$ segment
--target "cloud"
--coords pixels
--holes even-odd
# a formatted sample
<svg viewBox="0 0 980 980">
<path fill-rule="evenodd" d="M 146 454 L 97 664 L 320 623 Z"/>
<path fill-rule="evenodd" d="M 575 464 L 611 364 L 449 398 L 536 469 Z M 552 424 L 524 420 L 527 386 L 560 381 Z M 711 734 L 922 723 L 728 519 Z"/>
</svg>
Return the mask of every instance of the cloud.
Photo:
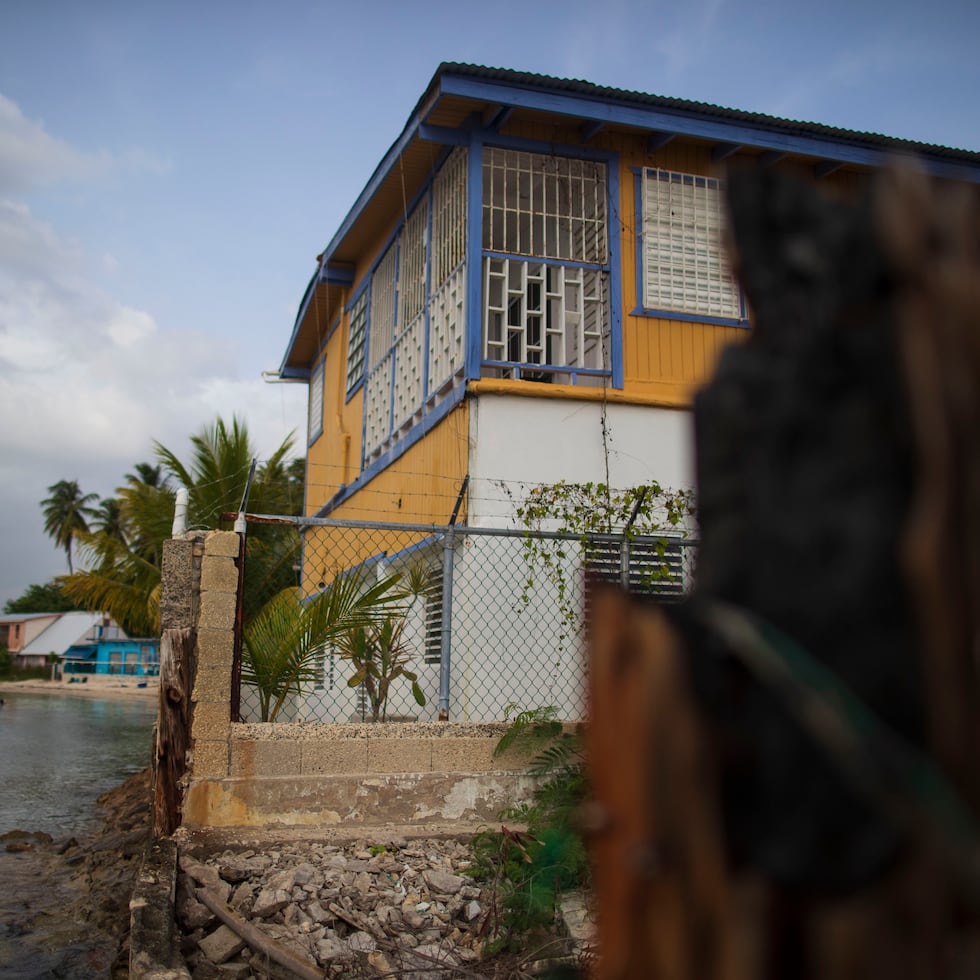
<svg viewBox="0 0 980 980">
<path fill-rule="evenodd" d="M 89 153 L 78 149 L 46 132 L 42 124 L 26 118 L 16 103 L 0 93 L 0 193 L 8 194 L 22 192 L 34 186 L 46 184 L 65 179 L 87 179 L 105 172 L 111 167 L 111 157 L 107 152 Z"/>
<path fill-rule="evenodd" d="M 42 123 L 26 117 L 14 101 L 0 94 L 0 195 L 11 196 L 24 193 L 34 188 L 64 181 L 86 181 L 104 176 L 114 171 L 145 172 L 159 176 L 168 174 L 173 168 L 173 161 L 156 155 L 142 148 L 130 148 L 116 155 L 104 149 L 93 152 L 80 149 L 48 133 Z"/>
<path fill-rule="evenodd" d="M 53 228 L 41 222 L 22 204 L 0 200 L 0 420 L 0 532 L 5 558 L 0 565 L 0 602 L 21 593 L 27 585 L 64 572 L 64 559 L 43 533 L 39 503 L 48 486 L 60 479 L 77 479 L 86 492 L 110 495 L 137 461 L 152 460 L 154 439 L 185 456 L 189 437 L 220 414 L 229 419 L 235 412 L 246 419 L 260 455 L 268 456 L 291 430 L 304 424 L 306 388 L 298 385 L 271 387 L 257 378 L 238 378 L 235 358 L 219 340 L 197 331 L 162 329 L 150 312 L 122 303 L 88 278 L 87 270 L 97 264 L 82 248 L 61 238 Z"/>
</svg>

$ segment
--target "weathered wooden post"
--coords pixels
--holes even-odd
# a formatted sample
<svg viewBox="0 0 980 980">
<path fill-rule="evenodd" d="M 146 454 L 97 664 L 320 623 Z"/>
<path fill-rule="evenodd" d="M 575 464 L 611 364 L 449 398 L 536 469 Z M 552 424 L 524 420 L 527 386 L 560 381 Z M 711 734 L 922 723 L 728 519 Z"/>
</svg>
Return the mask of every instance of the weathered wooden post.
<svg viewBox="0 0 980 980">
<path fill-rule="evenodd" d="M 153 808 L 153 831 L 155 837 L 170 835 L 179 826 L 182 806 L 182 791 L 190 742 L 190 720 L 191 686 L 194 674 L 193 665 L 203 549 L 203 534 L 191 534 L 164 542 L 161 576 L 161 667 L 159 705 L 153 760 L 154 789 Z"/>
</svg>

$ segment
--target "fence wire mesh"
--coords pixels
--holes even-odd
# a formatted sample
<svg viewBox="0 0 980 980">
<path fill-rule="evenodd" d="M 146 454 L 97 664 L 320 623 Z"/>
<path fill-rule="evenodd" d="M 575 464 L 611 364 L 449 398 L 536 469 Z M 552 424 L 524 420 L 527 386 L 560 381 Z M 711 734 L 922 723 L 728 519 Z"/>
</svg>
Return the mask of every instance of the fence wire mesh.
<svg viewBox="0 0 980 980">
<path fill-rule="evenodd" d="M 519 710 L 553 705 L 565 721 L 584 718 L 586 685 L 584 638 L 587 574 L 659 601 L 677 601 L 691 584 L 696 554 L 695 540 L 666 537 L 587 536 L 486 528 L 444 527 L 287 518 L 278 533 L 293 535 L 293 585 L 244 614 L 240 717 L 244 721 L 358 722 L 375 718 L 433 720 L 441 716 L 460 721 L 499 721 Z M 261 593 L 255 580 L 265 569 L 248 557 L 245 575 L 245 596 Z"/>
</svg>

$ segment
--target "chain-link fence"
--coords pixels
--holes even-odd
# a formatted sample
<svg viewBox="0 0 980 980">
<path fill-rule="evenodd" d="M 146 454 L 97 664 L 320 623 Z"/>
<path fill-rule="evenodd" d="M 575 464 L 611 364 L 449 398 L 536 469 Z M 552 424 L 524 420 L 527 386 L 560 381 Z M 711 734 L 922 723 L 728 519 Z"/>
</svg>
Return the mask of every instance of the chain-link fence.
<svg viewBox="0 0 980 980">
<path fill-rule="evenodd" d="M 585 577 L 621 584 L 636 593 L 668 602 L 682 596 L 691 583 L 697 542 L 671 536 L 578 535 L 498 529 L 285 518 L 296 533 L 295 563 L 296 586 L 244 615 L 240 716 L 243 721 L 353 722 L 376 718 L 425 720 L 498 721 L 517 710 L 552 705 L 567 721 L 583 718 L 585 706 L 584 624 L 587 617 Z M 263 571 L 246 563 L 246 594 L 251 579 Z"/>
</svg>

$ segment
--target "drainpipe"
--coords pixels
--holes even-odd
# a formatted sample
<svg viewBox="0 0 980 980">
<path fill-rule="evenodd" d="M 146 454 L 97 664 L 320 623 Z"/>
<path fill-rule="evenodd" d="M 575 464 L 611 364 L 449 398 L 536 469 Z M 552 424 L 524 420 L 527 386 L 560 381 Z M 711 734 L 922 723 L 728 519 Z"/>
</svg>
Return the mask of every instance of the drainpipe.
<svg viewBox="0 0 980 980">
<path fill-rule="evenodd" d="M 189 491 L 186 487 L 182 487 L 177 490 L 176 495 L 174 519 L 172 526 L 172 538 L 177 538 L 183 535 L 186 530 L 186 519 L 189 495 Z"/>
<path fill-rule="evenodd" d="M 449 721 L 449 710 L 451 667 L 451 649 L 455 544 L 456 538 L 455 527 L 462 501 L 468 487 L 469 477 L 467 473 L 460 488 L 450 520 L 443 547 L 442 590 L 442 610 L 439 707 L 438 720 Z"/>
</svg>

